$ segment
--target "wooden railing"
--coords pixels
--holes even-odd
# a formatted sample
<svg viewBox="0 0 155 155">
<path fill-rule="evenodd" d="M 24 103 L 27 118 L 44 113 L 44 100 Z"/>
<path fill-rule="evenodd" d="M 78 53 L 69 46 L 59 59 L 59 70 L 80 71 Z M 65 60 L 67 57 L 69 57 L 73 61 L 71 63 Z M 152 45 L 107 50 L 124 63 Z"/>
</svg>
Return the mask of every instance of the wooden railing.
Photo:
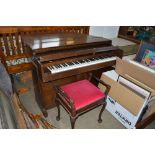
<svg viewBox="0 0 155 155">
<path fill-rule="evenodd" d="M 21 32 L 21 31 L 26 33 L 31 32 L 37 32 L 35 33 L 40 32 L 51 32 L 49 33 L 56 32 L 69 32 L 83 34 L 89 34 L 89 27 L 87 26 L 47 26 L 43 27 L 19 27 L 19 31 Z"/>
<path fill-rule="evenodd" d="M 13 74 L 28 70 L 30 70 L 32 68 L 32 64 L 28 61 L 29 59 L 27 58 L 32 56 L 25 55 L 25 53 L 22 42 L 20 33 L 19 33 L 17 28 L 12 28 L 10 29 L 3 29 L 0 34 L 0 51 L 1 61 L 5 66 L 9 74 Z"/>
<path fill-rule="evenodd" d="M 11 31 L 15 29 L 19 32 L 26 32 L 24 33 L 33 32 L 35 33 L 40 32 L 69 32 L 83 34 L 89 34 L 89 26 L 1 26 L 0 29 L 0 33 L 4 33 L 13 32 Z"/>
</svg>

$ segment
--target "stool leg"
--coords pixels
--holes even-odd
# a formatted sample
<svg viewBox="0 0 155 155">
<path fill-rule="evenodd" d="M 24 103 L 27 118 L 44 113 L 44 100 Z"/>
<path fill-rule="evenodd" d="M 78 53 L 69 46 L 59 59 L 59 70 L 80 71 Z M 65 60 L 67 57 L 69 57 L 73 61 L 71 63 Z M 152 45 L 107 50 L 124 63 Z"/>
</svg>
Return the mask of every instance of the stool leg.
<svg viewBox="0 0 155 155">
<path fill-rule="evenodd" d="M 72 129 L 74 129 L 75 125 L 76 117 L 74 117 L 70 116 L 70 120 Z"/>
<path fill-rule="evenodd" d="M 57 102 L 57 98 L 55 101 L 57 109 L 58 109 L 58 115 L 56 116 L 56 120 L 59 121 L 60 119 L 60 105 L 58 101 Z"/>
<path fill-rule="evenodd" d="M 98 121 L 100 124 L 102 122 L 102 118 L 101 117 L 104 110 L 106 106 L 106 102 L 104 102 L 104 103 L 99 114 Z"/>
</svg>

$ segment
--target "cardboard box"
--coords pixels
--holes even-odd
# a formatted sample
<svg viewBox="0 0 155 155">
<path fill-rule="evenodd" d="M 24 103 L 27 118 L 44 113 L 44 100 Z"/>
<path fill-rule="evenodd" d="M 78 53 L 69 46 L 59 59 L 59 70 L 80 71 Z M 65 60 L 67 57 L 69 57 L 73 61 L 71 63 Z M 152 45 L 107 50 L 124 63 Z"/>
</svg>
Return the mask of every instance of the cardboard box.
<svg viewBox="0 0 155 155">
<path fill-rule="evenodd" d="M 148 101 L 155 93 L 155 83 L 152 82 L 155 81 L 155 74 L 153 74 L 138 67 L 126 60 L 122 60 L 118 58 L 116 61 L 116 66 L 115 71 L 110 71 L 102 74 L 101 79 L 107 83 L 111 85 L 111 89 L 107 98 L 107 104 L 106 109 L 119 121 L 127 128 L 135 128 L 136 123 L 142 118 L 142 115 L 148 103 Z M 101 85 L 99 84 L 100 89 L 104 91 L 106 89 Z"/>
</svg>

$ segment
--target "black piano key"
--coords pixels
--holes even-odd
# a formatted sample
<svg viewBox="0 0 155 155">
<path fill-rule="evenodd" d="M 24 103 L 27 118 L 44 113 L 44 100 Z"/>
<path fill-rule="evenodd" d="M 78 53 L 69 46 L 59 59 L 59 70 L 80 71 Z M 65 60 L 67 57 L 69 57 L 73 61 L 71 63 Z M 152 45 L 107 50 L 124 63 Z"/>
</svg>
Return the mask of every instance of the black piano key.
<svg viewBox="0 0 155 155">
<path fill-rule="evenodd" d="M 57 65 L 54 66 L 57 68 L 59 68 L 59 66 Z"/>
<path fill-rule="evenodd" d="M 55 67 L 57 66 L 53 66 L 53 69 L 57 68 Z"/>
<path fill-rule="evenodd" d="M 64 67 L 61 65 L 63 64 L 58 65 L 60 66 L 60 68 Z"/>
<path fill-rule="evenodd" d="M 85 61 L 85 62 L 89 62 L 86 58 Z"/>
<path fill-rule="evenodd" d="M 95 62 L 97 59 L 98 58 L 94 58 Z"/>
<path fill-rule="evenodd" d="M 91 62 L 91 60 L 89 59 L 85 59 L 88 61 L 86 62 Z"/>
<path fill-rule="evenodd" d="M 66 67 L 69 66 L 68 63 L 65 63 Z"/>
<path fill-rule="evenodd" d="M 72 62 L 74 66 L 75 64 L 76 66 L 75 62 Z"/>
<path fill-rule="evenodd" d="M 66 63 L 70 66 L 74 65 L 70 62 Z"/>
<path fill-rule="evenodd" d="M 79 63 L 81 62 L 77 61 L 78 64 L 81 64 Z"/>
<path fill-rule="evenodd" d="M 66 64 L 62 64 L 62 66 L 66 67 L 67 65 Z"/>
<path fill-rule="evenodd" d="M 90 61 L 94 61 L 94 59 L 92 58 L 89 59 Z"/>
<path fill-rule="evenodd" d="M 49 66 L 49 67 L 51 70 L 54 69 L 53 66 Z"/>
<path fill-rule="evenodd" d="M 80 63 L 85 63 L 85 61 L 83 60 L 79 60 Z"/>
<path fill-rule="evenodd" d="M 79 64 L 79 62 L 77 61 L 74 62 L 75 64 Z"/>
<path fill-rule="evenodd" d="M 99 57 L 96 57 L 96 60 L 100 60 Z"/>
<path fill-rule="evenodd" d="M 102 60 L 106 57 L 101 56 L 100 59 Z"/>
</svg>

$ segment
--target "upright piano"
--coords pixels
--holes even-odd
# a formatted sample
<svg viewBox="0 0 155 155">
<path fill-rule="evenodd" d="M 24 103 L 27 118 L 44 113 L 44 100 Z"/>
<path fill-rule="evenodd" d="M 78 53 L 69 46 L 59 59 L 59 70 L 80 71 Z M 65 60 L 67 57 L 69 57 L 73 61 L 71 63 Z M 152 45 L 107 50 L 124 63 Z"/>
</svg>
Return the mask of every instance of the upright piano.
<svg viewBox="0 0 155 155">
<path fill-rule="evenodd" d="M 33 74 L 33 78 L 34 88 L 36 100 L 40 107 L 44 115 L 47 116 L 47 112 L 46 110 L 50 108 L 55 107 L 55 92 L 52 86 L 57 84 L 62 85 L 69 83 L 86 78 L 90 72 L 100 78 L 102 72 L 112 69 L 112 66 L 114 66 L 116 61 L 116 57 L 122 58 L 123 52 L 118 47 L 112 46 L 112 41 L 101 37 L 97 37 L 83 34 L 63 33 L 56 34 L 28 35 L 23 37 L 23 41 L 25 46 L 28 50 L 26 50 L 33 53 L 33 63 L 34 67 Z"/>
</svg>

